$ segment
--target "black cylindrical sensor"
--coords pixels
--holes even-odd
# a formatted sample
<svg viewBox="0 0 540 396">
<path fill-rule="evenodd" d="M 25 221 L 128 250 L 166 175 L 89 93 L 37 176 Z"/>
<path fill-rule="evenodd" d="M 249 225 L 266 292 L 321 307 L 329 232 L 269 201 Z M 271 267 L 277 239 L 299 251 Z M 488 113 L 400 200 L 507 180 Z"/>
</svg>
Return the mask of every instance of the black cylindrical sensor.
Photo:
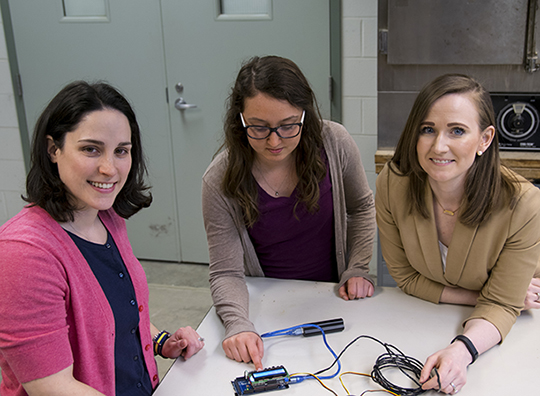
<svg viewBox="0 0 540 396">
<path fill-rule="evenodd" d="M 307 323 L 305 324 L 311 324 L 316 325 L 322 328 L 325 334 L 339 332 L 344 330 L 344 321 L 341 317 L 337 319 L 334 319 L 317 322 Z M 318 328 L 314 327 L 306 327 L 302 328 L 304 337 L 314 336 L 322 334 Z"/>
</svg>

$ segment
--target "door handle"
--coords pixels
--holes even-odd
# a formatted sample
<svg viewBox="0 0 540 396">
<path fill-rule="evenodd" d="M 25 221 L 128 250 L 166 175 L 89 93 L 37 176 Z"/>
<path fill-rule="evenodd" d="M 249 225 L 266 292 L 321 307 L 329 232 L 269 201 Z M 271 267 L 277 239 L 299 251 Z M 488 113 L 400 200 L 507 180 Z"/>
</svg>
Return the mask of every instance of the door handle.
<svg viewBox="0 0 540 396">
<path fill-rule="evenodd" d="M 194 104 L 189 104 L 181 97 L 175 100 L 175 108 L 179 110 L 184 110 L 188 109 L 195 108 L 198 106 Z"/>
</svg>

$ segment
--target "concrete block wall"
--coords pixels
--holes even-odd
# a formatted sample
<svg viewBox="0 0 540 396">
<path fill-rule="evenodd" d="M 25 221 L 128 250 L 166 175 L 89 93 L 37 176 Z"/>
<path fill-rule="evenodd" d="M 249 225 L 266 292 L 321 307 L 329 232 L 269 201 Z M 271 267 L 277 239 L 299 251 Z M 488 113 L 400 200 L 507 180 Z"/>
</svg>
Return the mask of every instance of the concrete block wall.
<svg viewBox="0 0 540 396">
<path fill-rule="evenodd" d="M 376 178 L 374 156 L 377 149 L 377 0 L 342 0 L 342 70 L 343 92 L 343 105 L 342 122 L 358 145 L 371 189 L 375 193 L 375 182 Z M 370 272 L 376 275 L 377 261 L 376 240 L 370 265 Z"/>
<path fill-rule="evenodd" d="M 355 140 L 360 150 L 371 188 L 375 191 L 375 172 L 374 157 L 377 145 L 377 0 L 342 0 L 342 39 L 343 123 Z M 8 61 L 5 43 L 3 26 L 0 26 L 0 165 L 0 225 L 20 210 L 24 204 L 20 196 L 24 191 L 25 172 Z M 370 264 L 371 272 L 376 274 L 376 251 L 374 245 L 374 258 Z"/>
</svg>

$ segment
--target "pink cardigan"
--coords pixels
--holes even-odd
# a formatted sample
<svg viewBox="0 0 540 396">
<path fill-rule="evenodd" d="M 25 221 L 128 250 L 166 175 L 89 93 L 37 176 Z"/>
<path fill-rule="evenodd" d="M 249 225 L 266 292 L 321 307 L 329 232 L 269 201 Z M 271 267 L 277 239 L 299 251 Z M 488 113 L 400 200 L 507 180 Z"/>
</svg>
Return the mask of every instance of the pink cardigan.
<svg viewBox="0 0 540 396">
<path fill-rule="evenodd" d="M 0 228 L 0 365 L 3 379 L 0 385 L 0 396 L 27 395 L 20 383 L 52 375 L 73 364 L 73 374 L 76 379 L 107 395 L 115 396 L 115 377 L 114 354 L 115 325 L 112 310 L 94 274 L 78 249 L 66 232 L 41 207 L 25 208 Z M 140 264 L 133 254 L 128 238 L 124 221 L 111 209 L 100 213 L 100 217 L 116 243 L 132 280 L 139 305 L 142 349 L 153 387 L 157 386 L 159 380 L 153 353 L 148 306 L 149 293 L 145 274 Z"/>
</svg>

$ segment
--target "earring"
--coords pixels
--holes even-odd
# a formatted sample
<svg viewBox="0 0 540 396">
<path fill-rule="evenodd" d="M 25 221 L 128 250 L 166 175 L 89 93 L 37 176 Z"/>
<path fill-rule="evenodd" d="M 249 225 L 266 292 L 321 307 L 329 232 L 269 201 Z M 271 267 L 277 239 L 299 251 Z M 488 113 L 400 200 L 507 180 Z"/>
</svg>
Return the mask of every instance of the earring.
<svg viewBox="0 0 540 396">
<path fill-rule="evenodd" d="M 484 153 L 480 150 L 478 152 L 477 150 L 477 155 L 480 156 Z"/>
</svg>

